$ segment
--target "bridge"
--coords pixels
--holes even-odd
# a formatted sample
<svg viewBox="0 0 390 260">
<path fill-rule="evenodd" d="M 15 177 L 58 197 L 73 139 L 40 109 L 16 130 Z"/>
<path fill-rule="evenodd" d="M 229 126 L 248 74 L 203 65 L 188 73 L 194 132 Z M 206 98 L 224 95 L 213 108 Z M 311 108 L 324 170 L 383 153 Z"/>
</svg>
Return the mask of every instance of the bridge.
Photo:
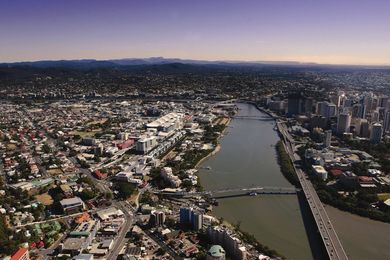
<svg viewBox="0 0 390 260">
<path fill-rule="evenodd" d="M 317 192 L 305 172 L 304 172 L 294 163 L 293 165 L 298 178 L 302 189 L 311 211 L 323 242 L 327 253 L 330 260 L 347 260 L 348 258 L 345 252 L 336 232 L 324 207 L 318 196 Z M 291 136 L 288 132 L 286 126 L 282 122 L 277 122 L 277 126 L 280 133 L 282 135 L 284 148 L 289 155 L 292 162 L 297 162 L 300 158 L 295 152 L 295 146 L 294 141 Z"/>
<path fill-rule="evenodd" d="M 217 198 L 238 196 L 242 196 L 251 194 L 256 195 L 286 195 L 297 194 L 297 188 L 281 187 L 246 187 L 244 188 L 231 188 L 215 190 L 211 191 L 193 192 L 180 191 L 176 192 L 169 192 L 157 190 L 153 191 L 156 194 L 173 196 L 182 197 L 188 197 L 207 196 L 213 198 Z M 225 195 L 228 194 L 232 194 L 235 193 L 235 195 Z"/>
<path fill-rule="evenodd" d="M 266 116 L 268 117 L 258 116 L 243 116 L 238 115 L 231 117 L 234 119 L 238 119 L 255 120 L 270 121 L 274 121 L 274 119 L 270 117 Z"/>
</svg>

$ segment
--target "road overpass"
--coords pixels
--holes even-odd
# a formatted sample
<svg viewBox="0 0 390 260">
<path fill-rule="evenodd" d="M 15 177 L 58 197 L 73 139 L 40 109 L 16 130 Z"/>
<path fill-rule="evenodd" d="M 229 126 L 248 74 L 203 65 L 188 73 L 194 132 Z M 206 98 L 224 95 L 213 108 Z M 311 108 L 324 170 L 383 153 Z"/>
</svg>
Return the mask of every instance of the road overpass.
<svg viewBox="0 0 390 260">
<path fill-rule="evenodd" d="M 347 260 L 348 258 L 345 252 L 336 232 L 324 207 L 318 196 L 316 191 L 308 177 L 306 173 L 304 172 L 298 167 L 294 163 L 299 157 L 295 152 L 294 140 L 288 132 L 286 127 L 284 123 L 277 122 L 277 126 L 279 131 L 282 136 L 284 146 L 286 151 L 289 155 L 293 163 L 294 168 L 299 180 L 300 184 L 313 216 L 320 234 L 329 258 L 329 259 L 334 260 Z"/>
</svg>

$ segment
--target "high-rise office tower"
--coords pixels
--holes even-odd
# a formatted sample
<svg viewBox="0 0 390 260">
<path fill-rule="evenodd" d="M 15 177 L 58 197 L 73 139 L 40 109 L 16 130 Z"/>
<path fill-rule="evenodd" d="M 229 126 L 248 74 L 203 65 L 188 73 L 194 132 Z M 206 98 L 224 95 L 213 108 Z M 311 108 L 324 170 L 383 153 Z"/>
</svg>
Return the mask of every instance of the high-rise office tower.
<svg viewBox="0 0 390 260">
<path fill-rule="evenodd" d="M 380 123 L 376 123 L 372 125 L 371 134 L 370 139 L 371 143 L 376 144 L 380 143 L 382 136 L 383 131 L 383 127 Z"/>
<path fill-rule="evenodd" d="M 339 115 L 337 125 L 337 133 L 339 134 L 348 133 L 350 128 L 351 121 L 351 117 L 350 114 L 349 114 L 344 113 Z"/>
<path fill-rule="evenodd" d="M 330 147 L 331 142 L 332 132 L 331 130 L 329 130 L 325 131 L 324 145 L 326 148 Z"/>
<path fill-rule="evenodd" d="M 380 98 L 379 96 L 378 103 L 378 107 L 380 107 L 387 108 L 389 99 L 387 96 L 381 96 Z"/>
<path fill-rule="evenodd" d="M 384 114 L 384 131 L 385 133 L 389 133 L 390 131 L 390 110 L 387 110 Z"/>
<path fill-rule="evenodd" d="M 290 117 L 301 114 L 305 112 L 305 99 L 299 94 L 290 94 L 288 98 L 287 112 L 287 116 Z"/>
</svg>

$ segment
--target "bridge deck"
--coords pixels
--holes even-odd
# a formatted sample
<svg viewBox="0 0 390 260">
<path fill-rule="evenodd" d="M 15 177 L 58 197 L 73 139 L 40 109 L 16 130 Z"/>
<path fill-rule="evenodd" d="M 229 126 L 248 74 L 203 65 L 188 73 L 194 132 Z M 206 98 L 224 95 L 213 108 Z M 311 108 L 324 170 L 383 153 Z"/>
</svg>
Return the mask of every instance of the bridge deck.
<svg viewBox="0 0 390 260">
<path fill-rule="evenodd" d="M 348 258 L 339 239 L 337 234 L 323 205 L 319 198 L 317 193 L 311 182 L 306 175 L 301 169 L 296 168 L 294 163 L 294 168 L 297 175 L 303 191 L 319 231 L 327 252 L 328 256 L 330 260 L 347 260 Z M 286 129 L 283 125 L 278 122 L 277 124 L 279 132 L 283 135 L 283 144 L 292 161 L 295 162 L 294 151 L 294 146 L 292 138 L 288 133 Z"/>
</svg>

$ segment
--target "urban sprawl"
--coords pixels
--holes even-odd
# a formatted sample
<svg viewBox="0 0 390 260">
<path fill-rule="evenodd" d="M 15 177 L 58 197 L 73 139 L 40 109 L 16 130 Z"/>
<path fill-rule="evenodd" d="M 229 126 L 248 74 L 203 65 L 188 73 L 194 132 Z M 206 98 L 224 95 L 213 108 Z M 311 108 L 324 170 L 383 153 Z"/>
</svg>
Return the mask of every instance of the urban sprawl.
<svg viewBox="0 0 390 260">
<path fill-rule="evenodd" d="M 5 259 L 223 259 L 284 259 L 281 255 L 263 245 L 250 234 L 241 230 L 239 224 L 229 223 L 213 215 L 213 207 L 218 207 L 218 200 L 202 188 L 197 174 L 200 166 L 207 170 L 205 159 L 223 149 L 219 143 L 237 112 L 236 102 L 248 102 L 274 119 L 282 141 L 275 145 L 282 173 L 300 192 L 302 181 L 296 170 L 304 172 L 323 203 L 366 217 L 390 223 L 390 96 L 387 89 L 389 74 L 374 71 L 358 73 L 348 72 L 333 73 L 294 71 L 214 70 L 166 74 L 159 72 L 138 72 L 96 80 L 91 74 L 82 80 L 77 73 L 65 79 L 50 73 L 19 81 L 11 78 L 4 79 L 0 107 L 0 255 Z M 261 196 L 260 192 L 252 191 L 247 196 Z"/>
</svg>

